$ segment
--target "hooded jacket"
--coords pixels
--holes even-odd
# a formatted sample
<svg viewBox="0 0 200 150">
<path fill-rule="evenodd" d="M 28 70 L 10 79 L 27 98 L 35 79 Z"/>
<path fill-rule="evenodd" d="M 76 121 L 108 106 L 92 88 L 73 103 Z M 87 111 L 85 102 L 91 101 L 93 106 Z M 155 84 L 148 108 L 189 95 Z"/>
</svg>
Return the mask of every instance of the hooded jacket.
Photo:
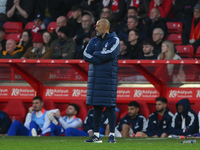
<svg viewBox="0 0 200 150">
<path fill-rule="evenodd" d="M 119 40 L 115 32 L 113 32 L 108 34 L 106 33 L 103 39 L 100 37 L 96 37 L 91 39 L 83 53 L 84 57 L 84 60 L 89 63 L 90 63 L 88 72 L 88 76 L 87 95 L 86 104 L 95 106 L 116 106 L 117 85 L 118 73 L 118 58 L 117 58 L 119 54 Z"/>
<path fill-rule="evenodd" d="M 191 109 L 189 100 L 187 99 L 181 99 L 180 101 L 176 103 L 176 106 L 177 112 L 176 112 L 174 117 L 173 118 L 171 126 L 171 134 L 180 135 L 190 135 L 198 132 L 198 117 L 195 111 Z M 184 109 L 183 113 L 179 113 L 178 110 L 178 105 L 182 105 L 184 108 Z"/>
<path fill-rule="evenodd" d="M 17 45 L 13 53 L 12 53 L 10 56 L 6 50 L 3 51 L 1 57 L 3 59 L 17 59 L 21 58 L 21 57 L 24 53 L 24 51 L 23 46 L 19 46 Z"/>
</svg>

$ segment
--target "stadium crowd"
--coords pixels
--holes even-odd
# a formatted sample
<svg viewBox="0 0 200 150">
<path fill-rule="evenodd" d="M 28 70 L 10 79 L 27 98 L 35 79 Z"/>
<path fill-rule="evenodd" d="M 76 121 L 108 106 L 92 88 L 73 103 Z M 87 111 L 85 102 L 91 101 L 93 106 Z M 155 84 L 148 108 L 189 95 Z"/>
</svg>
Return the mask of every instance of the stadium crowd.
<svg viewBox="0 0 200 150">
<path fill-rule="evenodd" d="M 28 2 L 25 0 L 0 0 L 0 40 L 1 44 L 0 49 L 1 51 L 0 58 L 22 58 L 27 59 L 31 58 L 52 59 L 83 59 L 83 51 L 91 38 L 95 36 L 95 22 L 101 18 L 108 19 L 111 25 L 110 30 L 116 33 L 123 44 L 121 44 L 121 49 L 119 59 L 181 59 L 181 53 L 177 48 L 178 45 L 192 45 L 192 52 L 191 57 L 195 57 L 195 53 L 198 53 L 198 49 L 200 45 L 200 0 L 195 0 L 191 1 L 187 0 L 184 1 L 180 0 L 76 0 L 72 1 L 62 0 L 57 1 L 51 0 L 31 0 Z M 12 25 L 15 22 L 22 22 L 22 29 L 14 32 L 18 32 L 18 38 L 14 38 L 12 35 L 12 31 L 7 31 L 7 27 Z M 178 31 L 170 32 L 168 24 L 171 22 L 176 23 L 172 26 L 180 26 Z M 179 36 L 179 43 L 172 37 Z M 57 24 L 51 27 L 51 23 Z"/>
</svg>

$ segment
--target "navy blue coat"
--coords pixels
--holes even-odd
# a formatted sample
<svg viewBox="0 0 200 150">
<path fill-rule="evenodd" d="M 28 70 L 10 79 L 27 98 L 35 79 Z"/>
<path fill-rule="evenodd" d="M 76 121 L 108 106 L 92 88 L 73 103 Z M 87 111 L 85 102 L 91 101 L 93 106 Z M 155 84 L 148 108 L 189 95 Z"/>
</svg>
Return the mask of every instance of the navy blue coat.
<svg viewBox="0 0 200 150">
<path fill-rule="evenodd" d="M 184 107 L 184 111 L 185 112 L 181 113 L 176 112 L 171 125 L 172 129 L 170 131 L 171 134 L 180 135 L 191 135 L 195 133 L 198 133 L 198 117 L 195 111 L 191 109 L 189 100 L 187 99 L 183 99 L 176 103 L 176 109 L 179 104 L 183 106 Z M 185 128 L 182 127 L 183 124 L 185 124 Z"/>
<path fill-rule="evenodd" d="M 122 131 L 122 125 L 125 124 L 129 125 L 132 129 L 135 134 L 139 131 L 145 132 L 146 130 L 146 119 L 143 115 L 139 114 L 134 118 L 132 119 L 129 115 L 128 113 L 126 116 L 121 119 L 117 126 L 117 129 L 120 131 Z"/>
<path fill-rule="evenodd" d="M 112 106 L 116 106 L 117 85 L 118 73 L 118 66 L 119 44 L 119 40 L 115 32 L 111 32 L 111 33 L 105 35 L 103 39 L 100 37 L 96 37 L 91 39 L 83 53 L 84 57 L 84 60 L 89 63 L 90 63 L 88 72 L 88 76 L 87 95 L 86 104 L 96 106 L 105 106 L 107 107 Z"/>
<path fill-rule="evenodd" d="M 162 134 L 163 133 L 169 133 L 169 132 L 171 125 L 173 116 L 174 116 L 172 112 L 169 111 L 168 107 L 166 107 L 166 110 L 161 120 L 159 121 L 158 119 L 158 115 L 157 111 L 156 111 L 149 116 L 148 121 L 148 125 L 146 134 L 151 137 L 152 136 L 157 135 L 159 138 Z"/>
</svg>

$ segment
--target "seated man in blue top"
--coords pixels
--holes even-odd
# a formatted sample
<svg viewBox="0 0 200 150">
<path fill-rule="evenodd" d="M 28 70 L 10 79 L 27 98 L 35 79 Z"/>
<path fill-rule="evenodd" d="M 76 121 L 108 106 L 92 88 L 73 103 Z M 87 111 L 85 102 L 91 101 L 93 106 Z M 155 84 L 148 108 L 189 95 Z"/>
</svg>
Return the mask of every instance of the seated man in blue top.
<svg viewBox="0 0 200 150">
<path fill-rule="evenodd" d="M 83 130 L 81 130 L 73 128 L 67 128 L 65 132 L 65 135 L 68 136 L 88 136 L 92 137 L 94 134 L 94 127 L 93 122 L 94 114 L 93 116 L 94 110 L 93 108 L 89 110 L 87 116 L 84 121 L 83 128 Z M 102 136 L 106 134 L 106 128 L 109 124 L 107 113 L 106 109 L 104 107 L 103 114 L 101 119 L 100 130 L 100 135 Z"/>
<path fill-rule="evenodd" d="M 143 137 L 167 137 L 169 132 L 172 121 L 173 116 L 174 116 L 172 112 L 170 112 L 169 108 L 167 106 L 167 99 L 163 97 L 158 97 L 154 100 L 156 100 L 156 111 L 150 115 L 147 121 L 148 125 L 147 127 L 147 131 L 145 132 L 139 132 L 135 134 L 139 135 L 138 134 L 142 136 Z"/>
<path fill-rule="evenodd" d="M 8 131 L 7 135 L 10 136 L 20 135 L 23 136 L 37 136 L 37 134 L 43 131 L 50 125 L 50 121 L 47 115 L 47 111 L 43 108 L 43 101 L 41 97 L 37 96 L 35 97 L 34 97 L 32 101 L 32 105 L 29 109 L 29 111 L 26 117 L 26 119 L 24 125 L 19 121 L 15 120 L 12 124 Z"/>
<path fill-rule="evenodd" d="M 183 136 L 191 135 L 195 133 L 198 133 L 198 117 L 195 111 L 191 109 L 189 100 L 186 98 L 187 99 L 182 99 L 178 102 L 176 103 L 176 107 L 177 111 L 174 116 L 173 119 L 171 126 L 172 129 L 170 131 L 171 134 L 180 135 L 185 135 Z"/>
<path fill-rule="evenodd" d="M 121 119 L 117 126 L 115 130 L 115 133 L 116 137 L 127 137 L 135 135 L 138 131 L 146 132 L 146 118 L 142 115 L 139 112 L 140 107 L 139 103 L 135 101 L 131 101 L 128 105 L 128 114 Z"/>
</svg>

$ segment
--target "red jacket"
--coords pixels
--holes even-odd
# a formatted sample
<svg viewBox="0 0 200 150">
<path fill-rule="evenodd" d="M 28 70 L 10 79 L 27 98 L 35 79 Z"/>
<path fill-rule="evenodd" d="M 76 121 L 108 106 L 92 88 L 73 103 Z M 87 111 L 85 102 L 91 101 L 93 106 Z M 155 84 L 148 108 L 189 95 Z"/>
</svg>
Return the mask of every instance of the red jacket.
<svg viewBox="0 0 200 150">
<path fill-rule="evenodd" d="M 156 6 L 156 7 L 154 5 L 154 0 L 151 0 L 149 7 L 149 18 L 150 16 L 151 10 L 152 8 L 158 8 L 160 11 L 162 19 L 163 18 L 174 18 L 174 14 L 172 8 L 173 10 L 173 0 L 163 0 L 160 6 Z"/>
</svg>

